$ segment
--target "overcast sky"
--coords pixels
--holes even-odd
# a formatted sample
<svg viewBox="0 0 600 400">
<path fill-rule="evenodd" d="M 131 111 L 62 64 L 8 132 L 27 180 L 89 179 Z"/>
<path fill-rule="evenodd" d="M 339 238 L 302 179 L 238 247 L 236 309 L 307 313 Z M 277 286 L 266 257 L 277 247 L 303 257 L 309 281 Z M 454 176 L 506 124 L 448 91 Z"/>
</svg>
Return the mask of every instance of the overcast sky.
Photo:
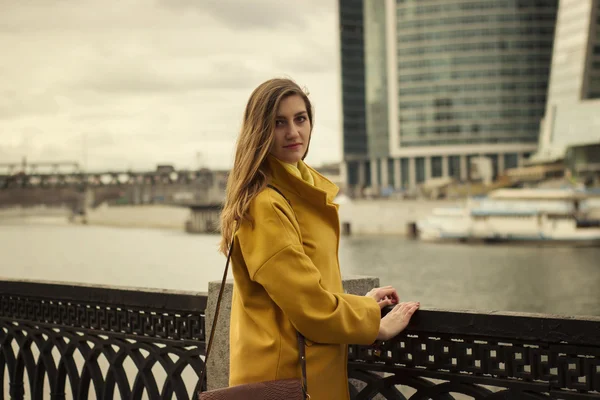
<svg viewBox="0 0 600 400">
<path fill-rule="evenodd" d="M 196 167 L 198 163 L 213 168 L 229 168 L 244 106 L 253 88 L 270 77 L 290 77 L 308 89 L 316 110 L 316 122 L 308 161 L 314 165 L 341 159 L 341 111 L 336 0 L 123 0 L 106 2 L 101 0 L 0 0 L 0 163 L 18 161 L 25 155 L 30 162 L 68 160 L 84 163 L 88 170 L 121 169 L 148 170 L 160 163 L 172 163 L 178 168 Z"/>
</svg>

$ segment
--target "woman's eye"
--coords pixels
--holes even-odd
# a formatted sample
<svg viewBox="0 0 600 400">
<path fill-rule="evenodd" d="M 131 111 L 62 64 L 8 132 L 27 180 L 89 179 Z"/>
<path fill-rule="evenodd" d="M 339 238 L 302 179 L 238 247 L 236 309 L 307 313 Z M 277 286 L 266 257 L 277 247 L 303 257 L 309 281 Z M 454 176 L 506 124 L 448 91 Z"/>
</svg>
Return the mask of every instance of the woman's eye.
<svg viewBox="0 0 600 400">
<path fill-rule="evenodd" d="M 300 117 L 298 117 L 298 121 L 301 123 L 305 122 L 306 121 L 306 117 L 302 116 Z"/>
<path fill-rule="evenodd" d="M 280 120 L 276 120 L 276 126 L 280 126 L 284 124 L 284 121 Z"/>
</svg>

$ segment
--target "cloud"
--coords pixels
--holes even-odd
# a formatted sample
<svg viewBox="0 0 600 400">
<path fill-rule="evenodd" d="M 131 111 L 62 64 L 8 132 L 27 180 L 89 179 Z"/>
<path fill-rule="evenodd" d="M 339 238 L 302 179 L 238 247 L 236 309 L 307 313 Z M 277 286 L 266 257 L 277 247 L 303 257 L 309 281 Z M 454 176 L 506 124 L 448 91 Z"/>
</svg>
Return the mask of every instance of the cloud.
<svg viewBox="0 0 600 400">
<path fill-rule="evenodd" d="M 151 65 L 144 60 L 129 60 L 107 65 L 99 65 L 93 70 L 87 70 L 84 76 L 69 85 L 74 89 L 87 90 L 109 94 L 134 94 L 138 95 L 179 93 L 212 90 L 242 89 L 250 87 L 250 83 L 257 80 L 261 72 L 236 57 L 229 56 L 229 59 L 213 59 L 199 60 L 193 59 L 181 60 L 182 67 L 178 68 L 172 60 L 165 60 L 157 59 Z M 188 68 L 191 66 L 198 66 L 198 68 Z"/>
<path fill-rule="evenodd" d="M 83 133 L 81 138 L 82 142 L 82 150 L 84 146 L 97 150 L 101 148 L 112 148 L 119 143 L 118 141 L 112 133 L 104 131 L 89 131 Z"/>
<path fill-rule="evenodd" d="M 118 30 L 120 34 L 138 30 L 147 30 L 151 28 L 160 30 L 172 28 L 177 29 L 182 29 L 186 27 L 193 27 L 193 20 L 185 16 L 166 18 L 164 14 L 159 12 L 146 0 L 126 0 L 112 3 L 108 8 L 104 2 L 97 0 L 79 0 L 75 2 L 68 0 L 29 0 L 21 2 L 16 2 L 9 0 L 0 0 L 0 6 L 2 10 L 0 14 L 0 32 L 27 34 L 42 32 L 46 33 L 72 31 L 76 31 L 81 34 L 102 33 Z"/>
<path fill-rule="evenodd" d="M 73 84 L 73 89 L 91 90 L 92 91 L 107 94 L 125 94 L 130 93 L 142 96 L 155 93 L 181 92 L 199 90 L 204 86 L 201 79 L 195 79 L 185 80 L 180 78 L 176 79 L 169 79 L 168 75 L 145 69 L 136 70 L 132 69 L 117 69 L 101 75 L 92 74 Z"/>
<path fill-rule="evenodd" d="M 58 101 L 48 92 L 22 94 L 14 90 L 5 90 L 0 92 L 0 119 L 6 119 L 17 118 L 35 115 L 50 115 L 55 114 L 61 111 Z"/>
<path fill-rule="evenodd" d="M 316 108 L 315 145 L 308 159 L 316 163 L 339 159 L 340 123 L 337 43 L 336 0 L 304 0 L 300 2 L 273 0 L 238 1 L 124 0 L 107 6 L 100 0 L 63 1 L 59 0 L 30 0 L 23 2 L 0 0 L 0 52 L 7 55 L 0 66 L 0 158 L 19 161 L 23 155 L 32 161 L 49 157 L 82 160 L 87 153 L 87 167 L 94 169 L 155 169 L 155 162 L 170 162 L 182 168 L 195 166 L 197 153 L 207 165 L 216 168 L 229 168 L 245 104 L 254 86 L 271 77 L 291 77 L 309 90 Z"/>
<path fill-rule="evenodd" d="M 323 3 L 332 3 L 319 0 L 304 0 L 300 2 L 264 0 L 241 1 L 237 0 L 206 0 L 202 1 L 192 0 L 159 0 L 159 5 L 177 11 L 192 11 L 211 16 L 229 28 L 239 31 L 254 30 L 254 29 L 272 31 L 270 30 L 302 31 L 309 26 L 311 19 L 324 11 Z M 330 9 L 326 5 L 325 10 Z"/>
</svg>

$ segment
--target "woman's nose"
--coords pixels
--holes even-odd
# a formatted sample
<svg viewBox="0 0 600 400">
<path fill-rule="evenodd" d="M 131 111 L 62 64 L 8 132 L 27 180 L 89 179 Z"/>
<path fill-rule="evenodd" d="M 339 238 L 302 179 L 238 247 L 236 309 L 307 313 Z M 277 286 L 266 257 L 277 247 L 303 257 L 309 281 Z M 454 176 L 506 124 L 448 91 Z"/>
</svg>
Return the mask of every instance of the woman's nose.
<svg viewBox="0 0 600 400">
<path fill-rule="evenodd" d="M 286 131 L 286 137 L 290 139 L 298 137 L 299 135 L 298 127 L 295 124 L 291 123 L 293 124 L 288 124 L 288 127 Z"/>
</svg>

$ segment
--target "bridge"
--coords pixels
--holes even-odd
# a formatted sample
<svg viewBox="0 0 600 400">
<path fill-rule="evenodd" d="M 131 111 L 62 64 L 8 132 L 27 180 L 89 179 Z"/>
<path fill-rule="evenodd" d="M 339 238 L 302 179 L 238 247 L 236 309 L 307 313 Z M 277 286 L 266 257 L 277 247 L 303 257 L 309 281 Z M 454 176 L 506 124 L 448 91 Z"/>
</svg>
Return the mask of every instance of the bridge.
<svg viewBox="0 0 600 400">
<path fill-rule="evenodd" d="M 28 163 L 24 160 L 20 163 L 0 163 L 0 207 L 15 206 L 27 207 L 39 205 L 68 207 L 72 209 L 83 209 L 96 206 L 104 202 L 122 204 L 169 204 L 185 206 L 215 206 L 223 201 L 228 174 L 228 171 L 216 171 L 208 169 L 188 170 L 177 170 L 171 165 L 158 165 L 155 171 L 116 171 L 84 172 L 78 163 L 70 161 Z"/>
<path fill-rule="evenodd" d="M 28 163 L 24 157 L 21 163 L 11 162 L 13 163 L 0 163 L 0 175 L 2 175 L 1 171 L 5 170 L 6 175 L 23 174 L 31 175 L 36 173 L 40 170 L 50 170 L 50 173 L 59 174 L 61 170 L 67 169 L 76 172 L 80 171 L 79 163 L 72 161 L 42 162 Z"/>
<path fill-rule="evenodd" d="M 226 171 L 213 171 L 208 169 L 190 170 L 177 170 L 169 165 L 160 165 L 153 171 L 118 171 L 86 172 L 82 171 L 78 163 L 70 161 L 52 162 L 43 162 L 27 163 L 24 159 L 23 163 L 0 163 L 0 190 L 19 188 L 30 188 L 73 187 L 78 188 L 90 186 L 105 186 L 186 184 L 199 183 L 209 183 L 214 174 L 227 175 Z"/>
</svg>

